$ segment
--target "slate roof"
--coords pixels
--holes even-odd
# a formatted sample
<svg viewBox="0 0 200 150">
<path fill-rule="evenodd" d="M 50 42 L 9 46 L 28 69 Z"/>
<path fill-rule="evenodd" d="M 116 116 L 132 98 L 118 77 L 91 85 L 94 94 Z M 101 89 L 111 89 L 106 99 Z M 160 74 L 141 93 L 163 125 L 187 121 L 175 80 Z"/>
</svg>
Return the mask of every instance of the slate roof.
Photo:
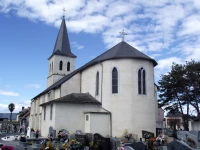
<svg viewBox="0 0 200 150">
<path fill-rule="evenodd" d="M 181 113 L 177 113 L 173 114 L 171 113 L 169 113 L 165 116 L 168 117 L 182 117 L 182 114 Z"/>
<path fill-rule="evenodd" d="M 10 120 L 10 113 L 0 113 L 0 118 L 2 119 L 6 119 Z M 12 120 L 16 120 L 17 118 L 18 113 L 12 113 Z"/>
<path fill-rule="evenodd" d="M 71 52 L 70 43 L 69 45 L 69 40 L 67 32 L 66 24 L 65 23 L 65 19 L 62 19 L 62 21 L 58 35 L 56 41 L 52 55 L 48 58 L 50 59 L 53 55 L 62 55 L 66 56 L 73 57 L 75 58 L 76 56 Z"/>
<path fill-rule="evenodd" d="M 104 61 L 114 59 L 123 59 L 127 58 L 134 59 L 139 59 L 151 61 L 155 67 L 157 64 L 157 62 L 153 59 L 139 51 L 127 43 L 123 41 L 122 41 L 110 49 L 106 51 L 89 62 L 84 65 L 78 69 L 65 76 L 58 81 L 56 82 L 45 90 L 36 96 L 31 100 L 33 100 L 45 93 L 60 86 L 63 83 L 68 80 L 72 77 L 77 73 L 82 71 L 91 66 Z"/>
<path fill-rule="evenodd" d="M 66 103 L 81 104 L 85 103 L 90 104 L 100 105 L 102 104 L 88 93 L 73 93 L 59 98 L 57 99 L 52 100 L 42 104 L 40 106 L 46 105 L 53 102 L 54 103 Z"/>
</svg>

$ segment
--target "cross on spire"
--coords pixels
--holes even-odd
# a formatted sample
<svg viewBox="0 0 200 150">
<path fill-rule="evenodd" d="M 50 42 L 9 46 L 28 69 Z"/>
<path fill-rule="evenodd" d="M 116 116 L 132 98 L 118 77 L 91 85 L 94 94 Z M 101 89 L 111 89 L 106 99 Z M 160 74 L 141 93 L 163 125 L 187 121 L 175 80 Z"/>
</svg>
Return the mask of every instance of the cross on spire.
<svg viewBox="0 0 200 150">
<path fill-rule="evenodd" d="M 63 19 L 65 19 L 65 8 L 61 9 L 63 10 Z"/>
<path fill-rule="evenodd" d="M 121 32 L 118 33 L 120 33 L 122 37 L 122 41 L 124 41 L 124 39 L 125 35 L 129 35 L 128 34 L 124 32 L 124 28 Z"/>
</svg>

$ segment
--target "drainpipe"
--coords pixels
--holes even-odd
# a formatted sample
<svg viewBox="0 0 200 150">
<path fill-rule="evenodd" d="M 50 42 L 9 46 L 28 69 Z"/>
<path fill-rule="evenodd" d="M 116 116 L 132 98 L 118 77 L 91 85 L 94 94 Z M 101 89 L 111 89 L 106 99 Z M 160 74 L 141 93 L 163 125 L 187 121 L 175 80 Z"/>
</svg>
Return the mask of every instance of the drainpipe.
<svg viewBox="0 0 200 150">
<path fill-rule="evenodd" d="M 60 87 L 60 98 L 61 96 L 61 85 Z"/>
<path fill-rule="evenodd" d="M 112 138 L 112 113 L 110 111 L 110 135 Z"/>
<path fill-rule="evenodd" d="M 103 90 L 102 92 L 103 86 L 103 65 L 104 64 L 100 63 L 102 67 L 102 71 L 101 80 L 101 105 L 102 103 L 102 98 Z"/>
<path fill-rule="evenodd" d="M 81 81 L 82 83 L 82 71 L 80 71 L 80 92 L 81 94 L 82 86 L 81 88 L 82 84 Z"/>
</svg>

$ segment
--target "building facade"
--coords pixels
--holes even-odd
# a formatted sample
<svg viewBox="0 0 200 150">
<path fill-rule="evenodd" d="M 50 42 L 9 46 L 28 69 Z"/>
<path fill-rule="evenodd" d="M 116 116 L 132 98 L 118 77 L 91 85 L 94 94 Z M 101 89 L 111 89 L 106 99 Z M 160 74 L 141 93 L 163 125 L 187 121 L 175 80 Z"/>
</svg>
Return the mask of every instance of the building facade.
<svg viewBox="0 0 200 150">
<path fill-rule="evenodd" d="M 30 127 L 36 129 L 40 129 L 43 136 L 47 136 L 48 132 L 47 126 L 53 126 L 57 131 L 64 128 L 73 133 L 77 130 L 80 130 L 86 133 L 99 133 L 105 136 L 115 136 L 119 137 L 123 135 L 124 131 L 138 135 L 138 137 L 142 137 L 142 130 L 144 130 L 155 133 L 156 131 L 156 122 L 158 118 L 157 92 L 157 88 L 154 83 L 154 67 L 158 64 L 155 60 L 142 53 L 127 43 L 123 41 L 119 43 L 110 49 L 79 68 L 75 70 L 75 59 L 79 59 L 71 52 L 65 21 L 63 18 L 61 25 L 53 52 L 49 59 L 49 63 L 47 85 L 47 89 L 37 95 L 32 99 L 31 106 Z"/>
</svg>

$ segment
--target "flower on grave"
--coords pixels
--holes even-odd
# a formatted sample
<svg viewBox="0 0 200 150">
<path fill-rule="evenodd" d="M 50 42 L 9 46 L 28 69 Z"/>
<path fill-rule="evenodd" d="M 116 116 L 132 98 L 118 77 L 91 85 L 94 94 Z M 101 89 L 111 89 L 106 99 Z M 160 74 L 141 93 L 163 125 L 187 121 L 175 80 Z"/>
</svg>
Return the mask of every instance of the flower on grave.
<svg viewBox="0 0 200 150">
<path fill-rule="evenodd" d="M 39 134 L 40 130 L 38 128 L 35 133 L 38 134 Z"/>
<path fill-rule="evenodd" d="M 94 143 L 93 147 L 97 149 L 101 146 L 101 139 L 98 140 Z"/>
<path fill-rule="evenodd" d="M 123 147 L 118 147 L 117 150 L 127 150 Z"/>
<path fill-rule="evenodd" d="M 89 143 L 90 148 L 92 148 L 94 145 L 94 143 L 92 142 Z"/>
<path fill-rule="evenodd" d="M 58 138 L 61 138 L 66 139 L 69 134 L 67 130 L 61 129 L 63 130 L 59 130 L 58 134 Z"/>
<path fill-rule="evenodd" d="M 31 132 L 35 132 L 36 131 L 32 128 L 31 127 Z"/>
<path fill-rule="evenodd" d="M 11 146 L 4 146 L 0 148 L 3 150 L 15 150 L 15 148 Z"/>
<path fill-rule="evenodd" d="M 67 143 L 62 144 L 62 147 L 66 150 L 70 149 L 71 150 L 79 148 L 82 144 L 79 142 L 75 140 L 72 140 Z"/>
<path fill-rule="evenodd" d="M 124 136 L 127 140 L 128 138 L 128 142 L 132 136 L 132 134 L 128 134 Z"/>
</svg>

